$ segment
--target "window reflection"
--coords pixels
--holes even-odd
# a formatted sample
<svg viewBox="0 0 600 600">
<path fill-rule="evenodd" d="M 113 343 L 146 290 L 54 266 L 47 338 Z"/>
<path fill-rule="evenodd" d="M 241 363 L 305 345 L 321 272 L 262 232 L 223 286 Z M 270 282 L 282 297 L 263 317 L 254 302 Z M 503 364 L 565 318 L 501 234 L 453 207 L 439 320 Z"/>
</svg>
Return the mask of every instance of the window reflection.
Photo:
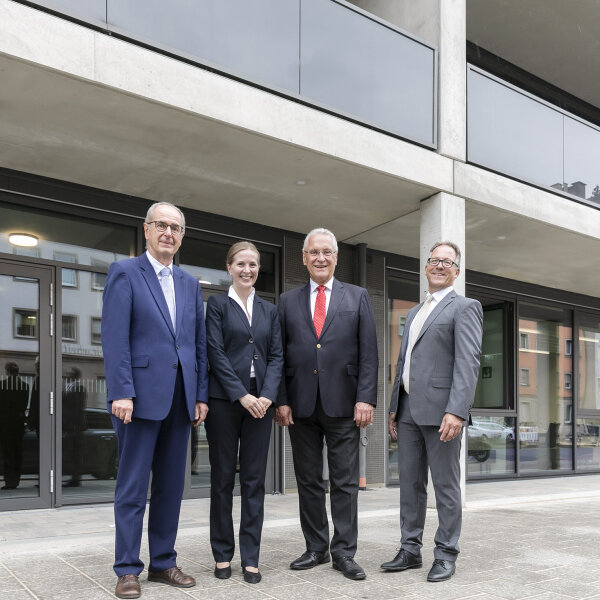
<svg viewBox="0 0 600 600">
<path fill-rule="evenodd" d="M 516 437 L 515 426 L 516 418 L 511 417 L 472 416 L 473 424 L 467 429 L 467 474 L 469 478 L 486 477 L 484 476 L 515 474 L 515 441 Z"/>
<path fill-rule="evenodd" d="M 520 377 L 518 386 L 519 416 L 520 469 L 522 473 L 556 470 L 571 470 L 573 466 L 572 435 L 573 427 L 571 415 L 573 402 L 571 385 L 572 367 L 572 356 L 565 351 L 570 347 L 566 342 L 572 339 L 571 317 L 569 311 L 523 303 L 520 305 L 519 334 L 528 333 L 530 342 L 529 348 L 520 347 L 518 356 Z"/>
<path fill-rule="evenodd" d="M 597 470 L 600 469 L 600 418 L 577 419 L 576 430 L 576 466 L 579 471 Z"/>
<path fill-rule="evenodd" d="M 578 378 L 579 384 L 579 407 L 583 410 L 600 410 L 600 321 L 591 319 L 579 326 L 578 340 L 579 338 L 579 357 L 578 370 L 579 374 Z"/>
</svg>

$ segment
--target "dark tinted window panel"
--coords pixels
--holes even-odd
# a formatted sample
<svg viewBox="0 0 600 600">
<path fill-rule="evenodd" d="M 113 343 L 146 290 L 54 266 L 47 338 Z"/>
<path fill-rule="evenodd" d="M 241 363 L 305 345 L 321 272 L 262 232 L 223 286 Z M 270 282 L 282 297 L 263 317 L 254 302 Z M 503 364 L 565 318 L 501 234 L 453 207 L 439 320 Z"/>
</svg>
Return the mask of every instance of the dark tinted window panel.
<svg viewBox="0 0 600 600">
<path fill-rule="evenodd" d="M 233 74 L 298 94 L 298 61 L 299 15 L 298 1 L 264 0 L 171 0 L 167 2 L 160 0 L 108 0 L 108 24 L 123 33 L 194 57 L 200 62 L 208 62 Z"/>
<path fill-rule="evenodd" d="M 102 23 L 106 23 L 106 0 L 42 0 L 33 3 L 70 16 L 84 20 Z"/>
<path fill-rule="evenodd" d="M 561 186 L 563 179 L 562 156 L 562 136 L 563 118 L 562 114 L 502 84 L 470 69 L 468 80 L 468 160 L 478 164 L 542 186 Z"/>
<path fill-rule="evenodd" d="M 435 51 L 383 25 L 332 1 L 302 0 L 301 58 L 301 95 L 309 99 L 382 129 L 428 145 L 434 145 L 434 87 Z"/>
</svg>

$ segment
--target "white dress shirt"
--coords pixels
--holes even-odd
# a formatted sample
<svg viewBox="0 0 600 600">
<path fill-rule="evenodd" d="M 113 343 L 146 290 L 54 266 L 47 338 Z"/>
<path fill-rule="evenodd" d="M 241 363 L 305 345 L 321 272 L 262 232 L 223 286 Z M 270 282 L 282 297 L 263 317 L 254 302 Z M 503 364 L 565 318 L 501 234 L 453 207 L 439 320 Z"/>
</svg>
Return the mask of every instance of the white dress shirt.
<svg viewBox="0 0 600 600">
<path fill-rule="evenodd" d="M 426 300 L 430 295 L 432 298 L 430 305 L 429 305 L 427 314 L 425 320 L 437 306 L 445 296 L 453 290 L 453 285 L 448 287 L 437 291 L 432 294 L 427 293 Z M 414 323 L 414 319 L 413 319 L 408 335 L 409 335 L 407 349 L 410 344 L 412 340 L 413 331 L 412 324 Z M 406 361 L 403 365 L 402 377 L 402 381 L 405 382 L 406 372 Z"/>
<path fill-rule="evenodd" d="M 311 278 L 310 283 L 311 289 L 310 298 L 311 316 L 314 320 L 314 314 L 316 299 L 318 292 L 317 288 L 322 284 L 315 283 Z M 333 276 L 329 281 L 324 284 L 326 289 L 325 288 L 326 304 L 326 315 L 327 313 L 331 296 L 333 281 Z"/>
<path fill-rule="evenodd" d="M 246 306 L 235 290 L 231 285 L 228 292 L 228 296 L 236 302 L 242 309 L 247 318 L 251 327 L 252 323 L 253 303 L 254 302 L 255 292 L 254 287 L 247 299 L 247 303 Z M 254 362 L 252 360 L 250 372 L 250 377 L 255 378 Z"/>
</svg>

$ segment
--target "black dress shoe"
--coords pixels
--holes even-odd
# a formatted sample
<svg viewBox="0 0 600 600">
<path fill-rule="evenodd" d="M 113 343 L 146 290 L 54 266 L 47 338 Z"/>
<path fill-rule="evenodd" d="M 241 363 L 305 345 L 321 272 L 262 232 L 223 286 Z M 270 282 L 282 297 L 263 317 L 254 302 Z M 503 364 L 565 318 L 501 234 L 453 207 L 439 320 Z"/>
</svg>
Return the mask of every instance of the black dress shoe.
<svg viewBox="0 0 600 600">
<path fill-rule="evenodd" d="M 422 568 L 422 559 L 420 555 L 415 555 L 401 548 L 394 559 L 388 562 L 381 564 L 381 569 L 392 572 L 402 571 L 407 569 L 418 568 Z"/>
<path fill-rule="evenodd" d="M 455 574 L 455 563 L 447 560 L 435 559 L 428 575 L 427 580 L 430 582 L 436 582 L 448 580 Z"/>
<path fill-rule="evenodd" d="M 333 568 L 342 572 L 345 577 L 354 580 L 362 580 L 366 578 L 366 575 L 363 569 L 356 563 L 352 557 L 346 556 L 341 556 L 333 559 Z"/>
<path fill-rule="evenodd" d="M 232 573 L 230 565 L 226 566 L 227 567 L 220 568 L 215 565 L 214 574 L 215 577 L 219 579 L 227 579 L 231 577 L 231 573 Z"/>
<path fill-rule="evenodd" d="M 330 560 L 329 552 L 308 551 L 308 550 L 290 564 L 290 568 L 294 570 L 304 570 L 312 568 L 320 564 L 328 563 Z"/>
<path fill-rule="evenodd" d="M 251 584 L 256 584 L 260 582 L 262 578 L 260 572 L 253 572 L 249 571 L 243 566 L 243 577 L 245 582 Z"/>
</svg>

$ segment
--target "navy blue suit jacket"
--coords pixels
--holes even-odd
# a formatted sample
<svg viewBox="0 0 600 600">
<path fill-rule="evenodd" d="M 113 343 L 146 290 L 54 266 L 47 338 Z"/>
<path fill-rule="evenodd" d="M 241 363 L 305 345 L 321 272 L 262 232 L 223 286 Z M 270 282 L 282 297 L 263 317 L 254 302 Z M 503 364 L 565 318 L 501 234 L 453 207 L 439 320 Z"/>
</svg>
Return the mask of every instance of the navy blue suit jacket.
<svg viewBox="0 0 600 600">
<path fill-rule="evenodd" d="M 260 298 L 255 293 L 251 327 L 241 307 L 226 294 L 210 297 L 207 304 L 206 322 L 209 364 L 209 396 L 234 402 L 248 393 L 250 382 L 250 368 L 253 360 L 258 394 L 276 402 L 282 373 L 283 361 L 280 329 L 276 307 Z"/>
<path fill-rule="evenodd" d="M 196 279 L 174 265 L 173 272 L 176 307 L 176 333 L 174 332 L 164 294 L 155 272 L 145 253 L 139 257 L 112 263 L 109 269 L 103 297 L 102 326 L 102 340 L 107 386 L 108 411 L 112 400 L 133 397 L 133 417 L 160 421 L 168 415 L 172 403 L 178 364 L 182 370 L 186 400 L 189 416 L 192 421 L 196 402 L 207 402 L 208 377 L 207 372 L 206 341 L 203 304 L 200 285 Z"/>
<path fill-rule="evenodd" d="M 375 406 L 377 401 L 378 355 L 375 322 L 367 291 L 363 288 L 334 280 L 326 320 L 319 339 L 315 331 L 310 310 L 310 283 L 285 293 L 280 297 L 279 310 L 284 352 L 284 383 L 280 389 L 279 404 L 290 405 L 292 409 L 292 417 L 309 418 L 313 413 L 316 405 L 317 387 L 319 387 L 323 410 L 329 417 L 353 417 L 355 402 L 365 402 Z"/>
</svg>

